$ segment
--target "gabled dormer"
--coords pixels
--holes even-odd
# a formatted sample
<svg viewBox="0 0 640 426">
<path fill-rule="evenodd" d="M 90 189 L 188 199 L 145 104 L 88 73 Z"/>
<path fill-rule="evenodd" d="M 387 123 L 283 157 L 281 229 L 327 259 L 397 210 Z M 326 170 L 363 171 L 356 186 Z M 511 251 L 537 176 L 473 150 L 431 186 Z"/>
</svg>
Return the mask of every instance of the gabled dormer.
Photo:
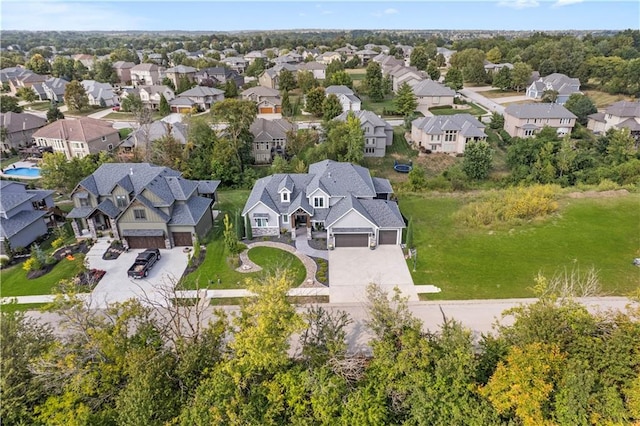
<svg viewBox="0 0 640 426">
<path fill-rule="evenodd" d="M 292 178 L 288 175 L 283 177 L 278 186 L 278 193 L 280 196 L 280 203 L 290 203 L 292 195 L 294 188 L 294 183 Z"/>
</svg>

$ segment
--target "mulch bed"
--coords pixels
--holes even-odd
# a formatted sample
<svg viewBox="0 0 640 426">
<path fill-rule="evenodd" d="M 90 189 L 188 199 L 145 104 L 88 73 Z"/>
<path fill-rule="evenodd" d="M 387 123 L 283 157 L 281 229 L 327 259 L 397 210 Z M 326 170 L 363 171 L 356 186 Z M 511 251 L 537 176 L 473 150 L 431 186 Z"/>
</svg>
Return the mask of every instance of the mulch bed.
<svg viewBox="0 0 640 426">
<path fill-rule="evenodd" d="M 90 245 L 85 241 L 80 242 L 80 243 L 65 247 L 61 248 L 54 252 L 52 256 L 58 261 L 61 260 L 69 255 L 80 253 L 86 254 L 90 249 Z"/>
<path fill-rule="evenodd" d="M 124 246 L 120 243 L 116 243 L 114 240 L 105 252 L 102 257 L 103 260 L 112 260 L 116 259 L 125 251 Z"/>
<path fill-rule="evenodd" d="M 57 260 L 55 263 L 49 264 L 44 267 L 41 269 L 29 271 L 27 274 L 27 279 L 31 280 L 34 279 L 38 278 L 50 272 L 57 263 Z"/>
<path fill-rule="evenodd" d="M 93 289 L 106 273 L 106 271 L 97 269 L 91 269 L 81 273 L 74 277 L 73 282 L 79 291 L 84 292 L 89 292 L 93 290 Z"/>
<path fill-rule="evenodd" d="M 182 276 L 183 277 L 195 271 L 200 265 L 204 261 L 206 253 L 206 249 L 203 245 L 200 250 L 200 254 L 198 258 L 193 258 L 189 263 Z"/>
</svg>

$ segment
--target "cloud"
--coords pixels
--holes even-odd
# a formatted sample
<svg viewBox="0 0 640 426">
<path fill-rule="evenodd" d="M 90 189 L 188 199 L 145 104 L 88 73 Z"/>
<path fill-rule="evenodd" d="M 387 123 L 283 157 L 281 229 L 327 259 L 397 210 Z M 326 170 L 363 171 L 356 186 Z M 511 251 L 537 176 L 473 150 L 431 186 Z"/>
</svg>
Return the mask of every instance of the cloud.
<svg viewBox="0 0 640 426">
<path fill-rule="evenodd" d="M 552 8 L 556 8 L 569 5 L 574 4 L 582 3 L 584 1 L 582 0 L 557 0 L 552 6 Z"/>
<path fill-rule="evenodd" d="M 2 28 L 6 30 L 49 30 L 60 31 L 117 30 L 128 30 L 143 29 L 148 19 L 141 17 L 127 15 L 125 9 L 117 4 L 68 3 L 46 2 L 19 2 L 7 1 L 3 3 Z"/>
<path fill-rule="evenodd" d="M 371 13 L 372 16 L 377 17 L 381 17 L 386 15 L 390 15 L 399 14 L 399 12 L 397 9 L 393 8 L 388 8 L 383 11 L 376 11 Z"/>
<path fill-rule="evenodd" d="M 503 7 L 509 7 L 515 9 L 522 9 L 536 7 L 540 6 L 538 0 L 502 0 L 498 2 L 498 6 Z"/>
</svg>

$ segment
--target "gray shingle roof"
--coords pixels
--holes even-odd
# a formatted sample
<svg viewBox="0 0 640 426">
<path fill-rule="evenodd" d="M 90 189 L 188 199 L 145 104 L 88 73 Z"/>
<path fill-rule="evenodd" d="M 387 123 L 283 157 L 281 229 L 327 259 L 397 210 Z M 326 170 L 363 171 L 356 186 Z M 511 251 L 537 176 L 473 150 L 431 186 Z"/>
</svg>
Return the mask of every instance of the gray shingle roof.
<svg viewBox="0 0 640 426">
<path fill-rule="evenodd" d="M 30 130 L 37 129 L 44 126 L 48 122 L 44 118 L 28 113 L 23 113 L 7 112 L 5 113 L 0 113 L 0 126 L 5 128 L 9 134 L 26 130 Z"/>
<path fill-rule="evenodd" d="M 30 194 L 26 192 L 5 192 L 3 191 L 0 195 L 0 213 L 5 213 L 18 206 L 34 198 L 34 194 Z"/>
<path fill-rule="evenodd" d="M 455 91 L 439 83 L 432 80 L 424 80 L 415 84 L 412 89 L 414 93 L 417 97 L 442 96 L 455 96 Z"/>
<path fill-rule="evenodd" d="M 640 118 L 640 102 L 619 101 L 614 103 L 606 109 L 606 113 L 619 117 L 636 117 Z"/>
<path fill-rule="evenodd" d="M 84 206 L 82 207 L 75 207 L 68 213 L 66 217 L 69 219 L 78 218 L 85 218 L 87 217 L 93 212 L 94 208 L 89 206 Z"/>
<path fill-rule="evenodd" d="M 186 204 L 184 203 L 176 204 L 174 208 L 173 213 L 168 225 L 184 225 L 195 226 L 201 219 L 205 213 L 210 212 L 210 206 L 213 200 L 203 197 L 195 196 L 190 198 Z"/>
<path fill-rule="evenodd" d="M 183 201 L 189 199 L 196 191 L 198 187 L 198 183 L 196 181 L 192 181 L 180 178 L 175 176 L 173 177 L 167 177 L 166 180 L 174 198 L 177 200 Z"/>
<path fill-rule="evenodd" d="M 106 199 L 96 206 L 95 210 L 98 210 L 105 214 L 111 218 L 116 218 L 120 215 L 120 211 L 113 203 L 110 199 Z"/>
<path fill-rule="evenodd" d="M 23 210 L 10 218 L 6 219 L 4 217 L 0 217 L 0 236 L 6 238 L 10 238 L 31 224 L 45 216 L 46 212 L 39 210 Z"/>
<path fill-rule="evenodd" d="M 544 119 L 571 118 L 575 119 L 577 117 L 563 106 L 559 104 L 551 103 L 532 103 L 530 104 L 518 104 L 508 105 L 505 110 L 505 114 L 513 116 L 517 118 L 539 118 Z"/>
<path fill-rule="evenodd" d="M 153 203 L 148 199 L 145 197 L 141 195 L 136 195 L 135 199 L 143 204 L 152 211 L 160 216 L 160 217 L 165 223 L 170 221 L 169 220 L 171 219 L 169 215 L 165 213 L 160 209 L 155 207 Z"/>
<path fill-rule="evenodd" d="M 330 226 L 348 212 L 353 209 L 359 213 L 373 225 L 376 225 L 376 222 L 367 209 L 363 206 L 363 200 L 357 198 L 351 195 L 348 195 L 333 206 L 326 218 L 325 226 Z"/>
<path fill-rule="evenodd" d="M 325 93 L 326 95 L 333 94 L 339 94 L 352 95 L 354 94 L 353 90 L 346 86 L 342 85 L 331 85 L 333 86 L 329 86 L 325 89 Z"/>
<path fill-rule="evenodd" d="M 375 128 L 386 129 L 391 129 L 392 127 L 389 123 L 371 111 L 365 110 L 360 110 L 356 111 L 345 111 L 336 117 L 334 120 L 345 121 L 350 113 L 354 114 L 360 121 L 361 125 L 368 123 L 372 124 Z M 384 136 L 384 134 L 381 135 Z"/>
<path fill-rule="evenodd" d="M 178 97 L 199 97 L 214 96 L 218 96 L 225 93 L 224 91 L 219 89 L 205 86 L 196 86 L 188 90 L 179 94 Z"/>
<path fill-rule="evenodd" d="M 287 132 L 295 129 L 295 125 L 285 119 L 279 119 L 269 120 L 257 117 L 251 125 L 249 130 L 254 136 L 254 142 L 269 142 L 275 139 L 285 139 Z"/>
<path fill-rule="evenodd" d="M 198 192 L 201 194 L 213 194 L 217 189 L 221 182 L 222 181 L 216 180 L 199 180 L 201 181 L 197 181 L 198 187 Z"/>
<path fill-rule="evenodd" d="M 411 124 L 427 134 L 441 135 L 447 130 L 454 130 L 459 132 L 466 137 L 487 137 L 483 130 L 485 126 L 473 116 L 467 113 L 445 116 L 437 116 L 420 118 L 413 121 Z"/>
<path fill-rule="evenodd" d="M 385 194 L 383 193 L 390 194 L 394 192 L 389 180 L 384 178 L 372 177 L 372 179 L 376 193 Z"/>
<path fill-rule="evenodd" d="M 401 214 L 397 203 L 393 201 L 383 200 L 360 200 L 361 205 L 362 205 L 380 228 L 404 228 L 405 226 L 404 220 Z"/>
</svg>

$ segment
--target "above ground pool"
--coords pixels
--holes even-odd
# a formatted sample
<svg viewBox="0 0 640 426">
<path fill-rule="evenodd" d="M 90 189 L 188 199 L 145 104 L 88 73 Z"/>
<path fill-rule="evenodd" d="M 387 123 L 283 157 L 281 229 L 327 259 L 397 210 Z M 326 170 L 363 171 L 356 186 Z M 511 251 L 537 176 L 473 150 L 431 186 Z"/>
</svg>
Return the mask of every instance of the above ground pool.
<svg viewBox="0 0 640 426">
<path fill-rule="evenodd" d="M 397 160 L 394 160 L 394 169 L 396 172 L 405 173 L 409 173 L 412 169 L 412 161 L 409 162 L 409 164 L 402 164 L 397 162 Z"/>
<path fill-rule="evenodd" d="M 32 167 L 28 168 L 24 167 L 17 167 L 13 168 L 9 167 L 3 171 L 3 174 L 12 176 L 21 177 L 35 178 L 40 177 L 40 168 L 36 167 Z"/>
</svg>

